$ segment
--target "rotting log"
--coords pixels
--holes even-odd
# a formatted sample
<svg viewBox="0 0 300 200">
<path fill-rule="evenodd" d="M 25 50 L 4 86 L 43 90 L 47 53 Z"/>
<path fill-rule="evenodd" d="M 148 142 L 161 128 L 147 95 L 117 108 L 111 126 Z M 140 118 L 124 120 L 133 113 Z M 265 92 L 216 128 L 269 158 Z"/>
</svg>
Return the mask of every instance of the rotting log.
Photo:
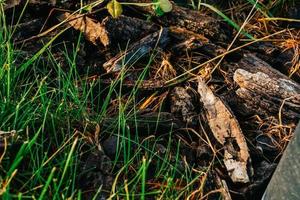
<svg viewBox="0 0 300 200">
<path fill-rule="evenodd" d="M 214 18 L 202 12 L 194 10 L 179 6 L 172 2 L 173 6 L 172 11 L 168 13 L 164 13 L 164 15 L 157 17 L 154 11 L 151 6 L 136 6 L 136 9 L 140 9 L 143 13 L 147 13 L 152 15 L 155 22 L 165 27 L 173 26 L 177 26 L 185 28 L 196 33 L 204 34 L 207 38 L 214 38 L 215 40 L 223 42 L 229 40 L 227 35 L 222 27 L 222 21 Z M 126 2 L 135 3 L 152 3 L 152 0 L 126 0 Z"/>
<path fill-rule="evenodd" d="M 252 54 L 246 54 L 244 58 L 237 64 L 238 68 L 234 71 L 233 80 L 239 87 L 236 91 L 237 96 L 241 99 L 245 107 L 254 113 L 264 116 L 278 116 L 279 112 L 286 120 L 286 118 L 295 120 L 300 118 L 300 85 L 278 71 L 274 69 L 266 63 Z"/>
<path fill-rule="evenodd" d="M 267 43 L 265 42 L 263 43 L 258 43 L 248 47 L 247 49 L 251 50 L 255 55 L 269 64 L 274 68 L 285 74 L 292 74 L 292 76 L 291 77 L 297 81 L 300 81 L 300 71 L 298 70 L 294 70 L 297 69 L 300 65 L 299 49 L 287 49 L 285 50 L 271 43 Z"/>
<path fill-rule="evenodd" d="M 129 66 L 136 62 L 137 60 L 146 55 L 156 48 L 163 48 L 168 44 L 170 37 L 169 39 L 168 29 L 166 28 L 162 28 L 162 29 L 145 37 L 129 46 L 127 50 L 123 52 L 121 52 L 114 57 L 103 64 L 104 69 L 108 72 L 116 72 L 121 70 L 123 65 L 125 65 Z"/>
<path fill-rule="evenodd" d="M 199 76 L 198 83 L 198 92 L 200 95 L 200 101 L 204 108 L 206 114 L 206 118 L 211 131 L 214 136 L 219 143 L 224 146 L 224 163 L 230 177 L 233 182 L 248 183 L 253 172 L 251 165 L 251 161 L 247 144 L 242 131 L 237 120 L 231 111 L 229 107 L 225 105 L 223 101 L 218 97 L 214 95 L 212 91 Z"/>
</svg>

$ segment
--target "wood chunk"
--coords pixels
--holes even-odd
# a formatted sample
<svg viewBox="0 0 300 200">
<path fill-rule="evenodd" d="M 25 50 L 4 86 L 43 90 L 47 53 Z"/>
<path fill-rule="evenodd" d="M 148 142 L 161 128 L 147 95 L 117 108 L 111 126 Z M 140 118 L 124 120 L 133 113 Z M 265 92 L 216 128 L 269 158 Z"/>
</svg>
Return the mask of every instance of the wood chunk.
<svg viewBox="0 0 300 200">
<path fill-rule="evenodd" d="M 161 25 L 166 27 L 173 26 L 177 26 L 185 28 L 196 33 L 204 34 L 206 37 L 215 39 L 218 41 L 227 41 L 228 37 L 223 30 L 221 20 L 218 20 L 202 12 L 179 6 L 172 2 L 173 8 L 171 12 L 165 13 L 161 16 L 155 17 L 155 13 L 151 6 L 141 6 L 135 7 L 140 10 L 144 13 L 148 13 L 154 16 L 154 20 Z M 126 2 L 137 3 L 152 3 L 152 0 L 126 0 Z"/>
<path fill-rule="evenodd" d="M 113 17 L 109 16 L 104 19 L 101 23 L 102 27 L 105 29 L 110 42 L 109 43 L 116 46 L 119 44 L 125 43 L 125 44 L 129 41 L 133 42 L 144 37 L 149 34 L 159 30 L 160 28 L 159 26 L 151 22 L 150 22 L 136 18 L 125 16 L 119 16 L 118 18 L 114 19 Z"/>
<path fill-rule="evenodd" d="M 195 111 L 195 107 L 193 103 L 194 100 L 190 93 L 189 95 L 188 89 L 181 87 L 176 87 L 172 90 L 171 95 L 171 113 L 175 115 L 174 116 L 178 117 L 184 121 L 187 125 L 189 125 L 193 124 L 195 116 L 197 116 L 196 112 Z"/>
<path fill-rule="evenodd" d="M 282 110 L 282 114 L 286 117 L 292 119 L 300 119 L 300 88 L 295 83 L 290 80 L 286 79 L 279 79 L 273 78 L 266 74 L 261 72 L 251 73 L 247 71 L 242 69 L 237 69 L 234 75 L 234 80 L 240 87 L 236 92 L 237 95 L 244 100 L 246 105 L 249 109 L 256 110 L 267 115 L 278 115 L 280 110 L 280 106 L 284 103 Z"/>
<path fill-rule="evenodd" d="M 227 169 L 228 173 L 231 178 L 233 182 L 247 183 L 250 181 L 248 171 L 252 172 L 252 168 L 250 165 L 250 159 L 249 152 L 246 141 L 243 134 L 238 122 L 235 117 L 232 113 L 229 107 L 224 104 L 221 99 L 214 95 L 211 89 L 207 86 L 203 80 L 199 76 L 198 83 L 198 92 L 200 95 L 200 100 L 204 107 L 208 124 L 214 136 L 221 145 L 224 145 L 224 163 Z"/>
<path fill-rule="evenodd" d="M 98 22 L 88 17 L 80 15 L 79 14 L 75 15 L 66 12 L 59 17 L 62 20 L 67 20 L 67 23 L 75 29 L 83 33 L 87 40 L 88 40 L 95 45 L 99 44 L 100 41 L 104 46 L 108 46 L 110 43 L 109 36 L 108 38 L 108 33 L 104 27 Z"/>
<path fill-rule="evenodd" d="M 266 116 L 274 115 L 278 116 L 278 114 L 283 102 L 284 104 L 281 111 L 284 118 L 289 119 L 300 119 L 300 85 L 278 71 L 274 69 L 266 63 L 255 56 L 251 54 L 246 54 L 244 60 L 243 58 L 237 66 L 241 68 L 236 69 L 234 73 L 233 80 L 237 83 L 239 87 L 236 91 L 236 93 L 240 99 L 242 99 L 245 107 L 254 112 L 261 115 Z"/>
<path fill-rule="evenodd" d="M 103 66 L 107 72 L 116 72 L 121 70 L 123 65 L 130 65 L 134 63 L 139 59 L 147 54 L 149 54 L 152 50 L 156 48 L 156 47 L 163 48 L 166 46 L 169 40 L 168 29 L 166 28 L 162 28 L 161 30 L 147 36 L 141 39 L 141 40 L 137 42 L 132 44 L 125 52 L 121 52 L 111 59 L 105 63 L 104 62 Z"/>
</svg>

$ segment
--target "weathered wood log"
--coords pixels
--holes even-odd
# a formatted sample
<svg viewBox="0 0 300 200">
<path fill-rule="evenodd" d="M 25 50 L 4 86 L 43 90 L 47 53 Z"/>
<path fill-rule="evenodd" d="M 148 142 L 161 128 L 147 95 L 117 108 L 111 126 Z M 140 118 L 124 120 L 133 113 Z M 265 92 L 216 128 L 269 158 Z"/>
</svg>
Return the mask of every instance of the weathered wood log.
<svg viewBox="0 0 300 200">
<path fill-rule="evenodd" d="M 263 61 L 252 54 L 246 54 L 244 59 L 241 60 L 237 65 L 239 68 L 235 70 L 233 78 L 240 88 L 235 91 L 238 97 L 244 101 L 243 105 L 254 113 L 259 114 L 265 116 L 278 116 L 279 112 L 287 119 L 300 119 L 300 88 L 299 84 L 298 84 L 276 70 Z"/>
<path fill-rule="evenodd" d="M 224 41 L 228 40 L 228 35 L 223 31 L 225 31 L 222 27 L 222 22 L 202 12 L 194 10 L 179 6 L 172 2 L 173 6 L 172 12 L 166 13 L 162 16 L 157 17 L 153 9 L 149 6 L 145 6 L 141 7 L 141 6 L 135 7 L 144 12 L 151 14 L 156 22 L 163 26 L 167 27 L 172 26 L 177 26 L 185 28 L 196 33 L 204 34 L 207 38 L 213 38 L 217 41 Z M 139 3 L 152 3 L 152 0 L 126 0 L 126 2 Z"/>
<path fill-rule="evenodd" d="M 162 28 L 161 30 L 147 36 L 129 46 L 129 47 L 125 52 L 121 52 L 117 55 L 102 65 L 107 72 L 116 72 L 121 70 L 124 65 L 130 66 L 134 63 L 139 59 L 147 54 L 148 54 L 154 49 L 158 47 L 160 48 L 164 48 L 167 44 L 169 40 L 168 29 L 166 28 Z"/>
<path fill-rule="evenodd" d="M 295 56 L 297 50 L 290 49 L 286 50 L 275 45 L 271 43 L 258 43 L 246 48 L 252 51 L 252 53 L 269 64 L 274 68 L 287 75 L 292 74 L 291 78 L 299 82 L 300 80 L 300 71 L 298 70 L 294 71 L 294 69 L 298 66 L 300 66 L 300 60 L 299 56 Z"/>
<path fill-rule="evenodd" d="M 231 111 L 229 107 L 224 104 L 221 99 L 214 95 L 212 91 L 205 83 L 200 77 L 198 80 L 198 92 L 200 95 L 200 101 L 204 108 L 209 127 L 214 136 L 219 143 L 224 146 L 224 163 L 230 177 L 233 182 L 249 183 L 252 173 L 251 161 L 247 144 L 241 129 L 237 120 Z M 251 174 L 247 175 L 249 171 Z"/>
</svg>

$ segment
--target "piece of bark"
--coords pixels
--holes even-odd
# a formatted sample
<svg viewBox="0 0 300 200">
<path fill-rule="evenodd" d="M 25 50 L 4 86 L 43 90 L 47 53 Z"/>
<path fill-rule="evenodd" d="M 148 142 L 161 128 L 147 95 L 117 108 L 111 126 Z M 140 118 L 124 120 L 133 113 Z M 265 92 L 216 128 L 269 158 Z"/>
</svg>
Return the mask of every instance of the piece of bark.
<svg viewBox="0 0 300 200">
<path fill-rule="evenodd" d="M 65 13 L 59 17 L 62 21 L 67 19 L 69 25 L 70 25 L 75 29 L 80 31 L 84 33 L 87 39 L 95 45 L 97 45 L 100 41 L 105 47 L 112 46 L 116 47 L 120 44 L 125 44 L 129 41 L 135 41 L 144 37 L 149 34 L 159 30 L 160 28 L 159 26 L 153 23 L 143 20 L 136 18 L 125 16 L 120 16 L 116 19 L 110 16 L 103 19 L 101 23 L 98 22 L 88 17 L 84 16 L 76 15 L 70 16 L 70 13 Z"/>
<path fill-rule="evenodd" d="M 124 43 L 126 44 L 128 41 L 133 42 L 144 37 L 149 34 L 159 30 L 160 28 L 159 26 L 153 23 L 143 20 L 136 18 L 125 16 L 120 16 L 116 19 L 110 16 L 108 17 L 107 17 L 101 22 L 101 26 L 106 30 L 107 36 L 109 39 L 109 44 L 116 45 Z"/>
<path fill-rule="evenodd" d="M 197 116 L 197 114 L 195 111 L 194 100 L 193 96 L 189 93 L 188 89 L 181 87 L 175 87 L 171 92 L 171 113 L 173 114 L 180 119 L 181 119 L 188 125 L 196 124 L 195 123 L 195 116 Z"/>
<path fill-rule="evenodd" d="M 247 171 L 252 172 L 251 162 L 246 141 L 243 134 L 238 122 L 234 115 L 232 113 L 229 107 L 224 104 L 220 98 L 214 95 L 211 89 L 207 86 L 203 80 L 199 76 L 198 83 L 198 92 L 200 95 L 200 101 L 204 108 L 206 114 L 206 118 L 211 131 L 216 139 L 220 144 L 224 146 L 224 163 L 230 177 L 233 182 L 249 183 L 251 174 L 249 176 Z"/>
<path fill-rule="evenodd" d="M 241 68 L 236 69 L 233 76 L 233 80 L 237 83 L 239 87 L 236 91 L 237 96 L 243 101 L 243 105 L 248 109 L 256 114 L 259 114 L 265 116 L 278 116 L 279 111 L 281 111 L 283 117 L 289 119 L 300 119 L 300 86 L 295 82 L 271 67 L 269 65 L 252 54 L 246 54 L 244 59 L 239 62 L 237 66 Z M 285 104 L 282 106 L 283 102 Z"/>
<path fill-rule="evenodd" d="M 184 27 L 185 28 L 196 33 L 204 34 L 206 37 L 215 39 L 218 41 L 225 41 L 229 38 L 224 31 L 221 20 L 212 17 L 202 12 L 179 6 L 172 2 L 173 6 L 171 12 L 165 13 L 161 16 L 156 17 L 155 11 L 153 10 L 151 6 L 141 6 L 135 7 L 138 9 L 145 13 L 145 12 L 154 16 L 154 21 L 165 27 L 174 26 Z M 126 0 L 126 2 L 135 3 L 152 3 L 152 0 Z"/>
<path fill-rule="evenodd" d="M 159 48 L 164 48 L 167 44 L 169 40 L 168 29 L 166 28 L 162 28 L 162 29 L 145 37 L 129 46 L 129 47 L 125 52 L 121 52 L 114 57 L 103 64 L 104 69 L 108 72 L 116 72 L 121 70 L 123 65 L 127 65 L 129 66 L 136 62 L 139 59 L 144 56 L 148 54 L 154 49 L 158 47 Z"/>
</svg>

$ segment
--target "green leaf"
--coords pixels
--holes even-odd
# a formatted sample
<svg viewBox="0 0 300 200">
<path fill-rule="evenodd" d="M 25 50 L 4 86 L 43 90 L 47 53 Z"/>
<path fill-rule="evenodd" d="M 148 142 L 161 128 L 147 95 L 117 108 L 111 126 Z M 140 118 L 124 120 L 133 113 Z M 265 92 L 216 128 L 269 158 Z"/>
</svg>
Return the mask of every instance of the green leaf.
<svg viewBox="0 0 300 200">
<path fill-rule="evenodd" d="M 166 13 L 171 11 L 173 7 L 172 3 L 168 0 L 159 0 L 159 7 L 160 7 L 162 11 Z"/>
<path fill-rule="evenodd" d="M 121 15 L 123 11 L 122 6 L 117 0 L 111 0 L 107 5 L 107 9 L 109 13 L 110 13 L 113 18 L 117 18 Z"/>
</svg>

